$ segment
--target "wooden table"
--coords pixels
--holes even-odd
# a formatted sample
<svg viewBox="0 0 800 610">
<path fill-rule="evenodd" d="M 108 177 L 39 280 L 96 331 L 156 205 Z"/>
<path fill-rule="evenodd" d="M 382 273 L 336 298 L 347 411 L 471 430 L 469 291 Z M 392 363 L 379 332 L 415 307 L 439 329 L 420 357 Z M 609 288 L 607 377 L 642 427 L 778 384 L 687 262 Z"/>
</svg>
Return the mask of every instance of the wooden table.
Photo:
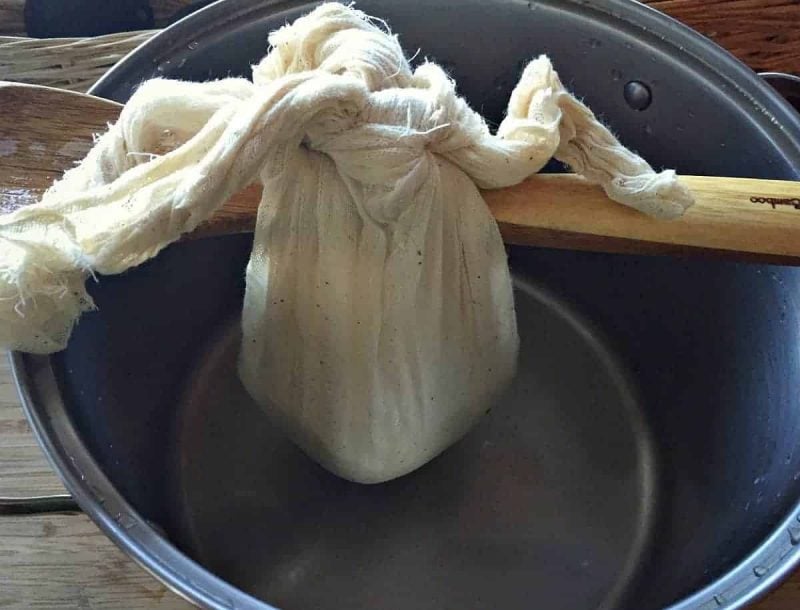
<svg viewBox="0 0 800 610">
<path fill-rule="evenodd" d="M 51 609 L 178 610 L 192 607 L 139 568 L 111 543 L 85 515 L 0 516 L 0 609 Z M 800 3 L 796 0 L 649 0 L 649 4 L 671 14 L 713 38 L 755 69 L 800 73 Z M 55 493 L 64 490 L 35 443 L 22 414 L 6 360 L 0 358 L 0 495 Z M 799 571 L 770 596 L 753 606 L 752 610 L 800 610 L 800 575 Z M 21 4 L 21 0 L 5 0 L 6 5 Z"/>
</svg>

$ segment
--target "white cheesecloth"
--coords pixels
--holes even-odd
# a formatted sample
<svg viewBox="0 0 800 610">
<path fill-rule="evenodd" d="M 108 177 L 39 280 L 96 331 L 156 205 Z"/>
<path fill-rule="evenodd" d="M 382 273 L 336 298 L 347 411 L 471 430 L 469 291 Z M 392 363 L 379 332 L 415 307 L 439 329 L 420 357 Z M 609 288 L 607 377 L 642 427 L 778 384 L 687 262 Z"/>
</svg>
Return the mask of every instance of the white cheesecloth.
<svg viewBox="0 0 800 610">
<path fill-rule="evenodd" d="M 353 480 L 371 483 L 401 476 L 435 456 L 465 433 L 514 375 L 518 343 L 512 288 L 502 239 L 478 189 L 510 186 L 537 172 L 553 156 L 604 189 L 612 199 L 659 218 L 679 217 L 692 201 L 672 171 L 656 172 L 641 158 L 624 148 L 582 103 L 565 90 L 546 56 L 533 60 L 524 70 L 496 135 L 456 92 L 454 83 L 439 66 L 426 62 L 413 71 L 396 38 L 358 10 L 327 3 L 270 36 L 271 52 L 253 68 L 253 81 L 235 78 L 199 83 L 155 79 L 142 84 L 83 162 L 50 188 L 40 203 L 0 217 L 0 340 L 6 348 L 44 354 L 63 349 L 79 314 L 94 307 L 84 285 L 91 274 L 117 274 L 143 262 L 208 218 L 232 195 L 254 181 L 264 185 L 252 253 L 247 269 L 240 374 L 247 389 L 309 455 L 334 472 Z M 171 152 L 153 157 L 166 136 L 180 144 Z"/>
</svg>

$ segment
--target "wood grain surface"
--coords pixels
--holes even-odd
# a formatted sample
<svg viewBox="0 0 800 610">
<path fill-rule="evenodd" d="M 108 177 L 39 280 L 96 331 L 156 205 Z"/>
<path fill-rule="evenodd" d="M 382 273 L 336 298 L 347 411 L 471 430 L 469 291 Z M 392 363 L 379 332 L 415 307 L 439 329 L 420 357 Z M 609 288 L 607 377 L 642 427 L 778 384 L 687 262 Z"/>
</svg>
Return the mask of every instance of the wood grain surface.
<svg viewBox="0 0 800 610">
<path fill-rule="evenodd" d="M 106 124 L 117 120 L 121 105 L 105 100 L 72 92 L 29 85 L 23 86 L 12 83 L 0 83 L 0 212 L 4 213 L 37 201 L 46 188 L 66 170 L 74 166 L 76 161 L 84 157 L 91 147 L 94 134 L 103 131 Z M 57 108 L 57 115 L 52 111 Z"/>
<path fill-rule="evenodd" d="M 776 71 L 800 74 L 800 4 L 795 0 L 644 0 L 645 3 L 677 19 L 710 38 L 733 54 L 756 71 Z"/>
<path fill-rule="evenodd" d="M 0 517 L 0 609 L 37 609 L 182 610 L 192 607 L 167 590 L 129 560 L 84 515 L 50 515 L 41 517 Z M 782 71 L 800 74 L 800 3 L 795 0 L 648 0 L 649 4 L 672 15 L 712 38 L 758 71 Z M 0 358 L 0 496 L 57 492 L 61 486 L 37 446 L 22 415 L 5 358 Z M 799 572 L 763 600 L 753 606 L 751 610 L 800 610 L 800 576 Z M 24 34 L 24 22 L 20 16 L 24 0 L 0 0 L 0 33 Z M 183 0 L 153 0 L 154 8 L 163 1 L 177 7 Z"/>
<path fill-rule="evenodd" d="M 574 175 L 557 175 L 539 174 L 515 186 L 482 193 L 496 221 L 505 242 L 519 245 L 623 253 L 644 253 L 699 258 L 713 257 L 732 260 L 800 265 L 800 182 L 782 181 L 694 176 L 681 176 L 680 180 L 693 194 L 696 203 L 681 217 L 673 220 L 655 220 L 630 208 L 609 201 L 598 187 Z"/>
</svg>

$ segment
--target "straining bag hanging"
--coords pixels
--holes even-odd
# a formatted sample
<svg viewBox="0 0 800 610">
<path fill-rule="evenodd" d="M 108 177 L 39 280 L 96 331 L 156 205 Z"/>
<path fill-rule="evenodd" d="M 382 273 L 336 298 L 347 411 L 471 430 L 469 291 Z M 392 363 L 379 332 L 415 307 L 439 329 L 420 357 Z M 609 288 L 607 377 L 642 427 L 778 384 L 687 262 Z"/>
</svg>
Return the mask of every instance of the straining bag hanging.
<svg viewBox="0 0 800 610">
<path fill-rule="evenodd" d="M 145 260 L 210 216 L 229 196 L 256 180 L 264 185 L 253 249 L 246 273 L 240 375 L 248 391 L 312 458 L 345 478 L 363 482 L 385 481 L 416 469 L 462 436 L 491 405 L 513 377 L 518 346 L 512 289 L 501 236 L 477 189 L 514 185 L 540 169 L 553 155 L 599 185 L 615 200 L 661 218 L 678 216 L 692 201 L 671 172 L 655 173 L 645 161 L 626 150 L 562 84 L 544 56 L 528 64 L 511 98 L 507 116 L 495 135 L 456 93 L 453 82 L 434 64 L 426 63 L 412 71 L 396 39 L 357 10 L 330 3 L 271 35 L 271 51 L 253 70 L 253 81 L 230 79 L 203 84 L 156 80 L 143 84 L 84 161 L 47 192 L 42 203 L 0 219 L 0 338 L 10 348 L 41 352 L 62 349 L 78 314 L 92 305 L 82 285 L 90 273 L 118 273 Z M 163 156 L 150 158 L 165 133 L 181 145 Z"/>
</svg>

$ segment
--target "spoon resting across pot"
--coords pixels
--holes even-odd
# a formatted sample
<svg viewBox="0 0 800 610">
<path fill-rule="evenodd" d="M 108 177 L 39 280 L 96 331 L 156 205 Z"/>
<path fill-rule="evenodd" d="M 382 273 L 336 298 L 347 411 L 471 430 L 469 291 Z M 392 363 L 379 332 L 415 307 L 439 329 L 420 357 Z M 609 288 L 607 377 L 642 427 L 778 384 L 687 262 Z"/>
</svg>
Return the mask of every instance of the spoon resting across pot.
<svg viewBox="0 0 800 610">
<path fill-rule="evenodd" d="M 539 174 L 513 187 L 481 191 L 507 244 L 605 252 L 711 257 L 754 262 L 800 265 L 800 182 L 722 177 L 680 176 L 682 181 L 691 190 L 696 202 L 679 220 L 656 220 L 608 199 L 602 189 L 573 174 Z M 94 134 L 101 133 L 118 118 L 122 105 L 105 99 L 48 87 L 0 82 L 0 211 L 5 212 L 37 202 L 43 193 L 62 173 L 82 160 L 92 146 Z M 261 192 L 260 185 L 252 185 L 238 193 L 187 238 L 249 232 L 254 229 Z"/>
</svg>

